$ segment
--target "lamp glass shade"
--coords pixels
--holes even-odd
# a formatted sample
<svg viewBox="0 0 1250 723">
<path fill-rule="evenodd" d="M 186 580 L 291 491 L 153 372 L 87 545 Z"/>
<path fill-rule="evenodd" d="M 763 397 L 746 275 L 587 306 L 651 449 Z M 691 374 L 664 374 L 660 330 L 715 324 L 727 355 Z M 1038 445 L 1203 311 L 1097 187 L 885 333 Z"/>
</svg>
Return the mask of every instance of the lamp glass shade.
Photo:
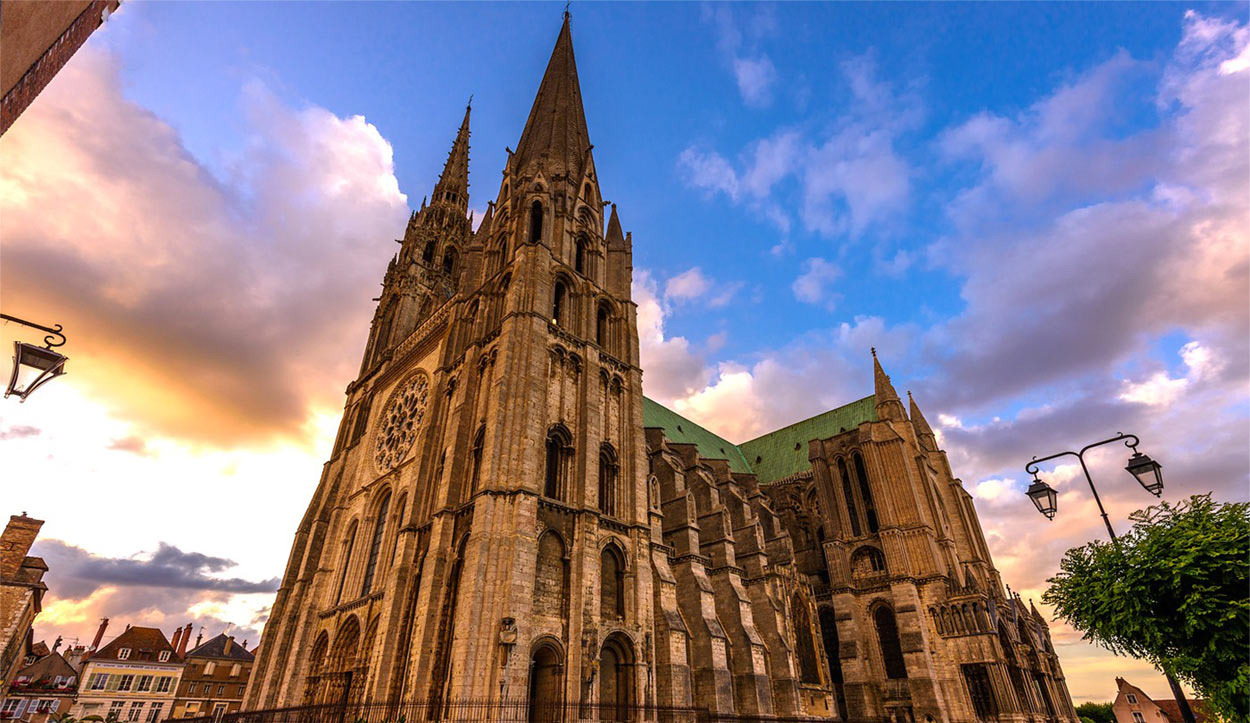
<svg viewBox="0 0 1250 723">
<path fill-rule="evenodd" d="M 1047 484 L 1036 477 L 1026 492 L 1039 511 L 1049 519 L 1053 519 L 1057 509 L 1057 492 Z"/>
<path fill-rule="evenodd" d="M 1163 485 L 1160 465 L 1149 457 L 1135 451 L 1125 468 L 1141 485 L 1144 489 L 1157 497 L 1161 496 Z"/>
<path fill-rule="evenodd" d="M 48 381 L 64 373 L 64 366 L 68 358 L 52 350 L 23 342 L 15 342 L 14 363 L 10 381 L 5 393 L 5 397 L 16 394 L 23 402 L 34 391 Z"/>
</svg>

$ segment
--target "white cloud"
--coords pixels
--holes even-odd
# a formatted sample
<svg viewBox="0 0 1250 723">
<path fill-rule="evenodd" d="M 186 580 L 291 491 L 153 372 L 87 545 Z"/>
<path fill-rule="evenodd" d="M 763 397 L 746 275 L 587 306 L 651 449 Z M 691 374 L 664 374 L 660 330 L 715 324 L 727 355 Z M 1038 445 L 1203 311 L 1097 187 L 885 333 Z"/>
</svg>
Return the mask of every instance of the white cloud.
<svg viewBox="0 0 1250 723">
<path fill-rule="evenodd" d="M 797 299 L 807 303 L 832 305 L 832 301 L 836 298 L 830 291 L 830 287 L 836 280 L 842 276 L 842 271 L 838 266 L 822 258 L 815 257 L 805 260 L 802 265 L 803 271 L 792 284 L 792 291 Z"/>
<path fill-rule="evenodd" d="M 665 284 L 664 295 L 666 299 L 678 301 L 687 301 L 701 297 L 711 289 L 712 283 L 697 266 L 670 278 Z"/>
<path fill-rule="evenodd" d="M 1182 347 L 1179 353 L 1186 367 L 1186 372 L 1182 377 L 1173 378 L 1163 371 L 1156 372 L 1142 382 L 1124 381 L 1119 397 L 1123 401 L 1154 406 L 1167 406 L 1173 404 L 1190 386 L 1216 374 L 1223 368 L 1223 364 L 1213 356 L 1212 350 L 1195 341 L 1191 341 Z"/>
<path fill-rule="evenodd" d="M 733 58 L 733 69 L 739 90 L 746 104 L 755 107 L 765 107 L 772 102 L 772 87 L 776 79 L 776 70 L 767 55 L 761 55 L 753 58 L 743 57 Z"/>
</svg>

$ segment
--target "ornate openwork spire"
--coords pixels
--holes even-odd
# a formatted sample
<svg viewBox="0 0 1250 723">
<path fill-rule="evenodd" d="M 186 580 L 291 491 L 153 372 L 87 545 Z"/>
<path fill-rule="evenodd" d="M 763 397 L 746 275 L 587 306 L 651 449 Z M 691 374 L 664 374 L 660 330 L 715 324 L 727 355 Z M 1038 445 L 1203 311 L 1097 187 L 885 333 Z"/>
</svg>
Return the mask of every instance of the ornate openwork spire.
<svg viewBox="0 0 1250 723">
<path fill-rule="evenodd" d="M 520 170 L 529 164 L 545 158 L 550 171 L 562 170 L 574 177 L 579 177 L 583 162 L 590 145 L 572 45 L 569 14 L 565 13 L 564 21 L 513 159 L 514 168 Z"/>
<path fill-rule="evenodd" d="M 467 209 L 468 201 L 468 177 L 470 126 L 471 102 L 466 108 L 462 123 L 459 128 L 443 170 L 434 190 L 433 202 L 449 202 Z"/>
</svg>

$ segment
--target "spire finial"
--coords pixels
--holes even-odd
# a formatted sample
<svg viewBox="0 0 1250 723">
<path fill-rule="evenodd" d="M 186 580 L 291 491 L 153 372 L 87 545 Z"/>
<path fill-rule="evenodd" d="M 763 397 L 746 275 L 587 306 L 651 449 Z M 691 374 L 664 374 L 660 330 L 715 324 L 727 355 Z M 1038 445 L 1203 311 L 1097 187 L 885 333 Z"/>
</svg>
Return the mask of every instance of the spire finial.
<svg viewBox="0 0 1250 723">
<path fill-rule="evenodd" d="M 872 356 L 874 357 L 874 360 L 877 356 L 875 346 L 874 346 L 870 348 Z"/>
<path fill-rule="evenodd" d="M 566 0 L 565 9 L 564 7 L 563 17 L 566 22 L 571 18 L 570 8 L 571 0 Z"/>
</svg>

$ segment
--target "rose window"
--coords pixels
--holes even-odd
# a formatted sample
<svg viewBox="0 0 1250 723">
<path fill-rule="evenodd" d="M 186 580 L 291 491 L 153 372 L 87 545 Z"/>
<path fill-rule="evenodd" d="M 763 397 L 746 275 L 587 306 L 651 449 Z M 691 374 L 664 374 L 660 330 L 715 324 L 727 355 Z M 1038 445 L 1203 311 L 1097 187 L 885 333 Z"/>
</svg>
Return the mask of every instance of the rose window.
<svg viewBox="0 0 1250 723">
<path fill-rule="evenodd" d="M 426 411 L 428 396 L 428 382 L 425 374 L 416 374 L 406 380 L 392 393 L 382 414 L 375 440 L 374 462 L 380 472 L 390 471 L 404 459 L 411 447 Z"/>
</svg>

